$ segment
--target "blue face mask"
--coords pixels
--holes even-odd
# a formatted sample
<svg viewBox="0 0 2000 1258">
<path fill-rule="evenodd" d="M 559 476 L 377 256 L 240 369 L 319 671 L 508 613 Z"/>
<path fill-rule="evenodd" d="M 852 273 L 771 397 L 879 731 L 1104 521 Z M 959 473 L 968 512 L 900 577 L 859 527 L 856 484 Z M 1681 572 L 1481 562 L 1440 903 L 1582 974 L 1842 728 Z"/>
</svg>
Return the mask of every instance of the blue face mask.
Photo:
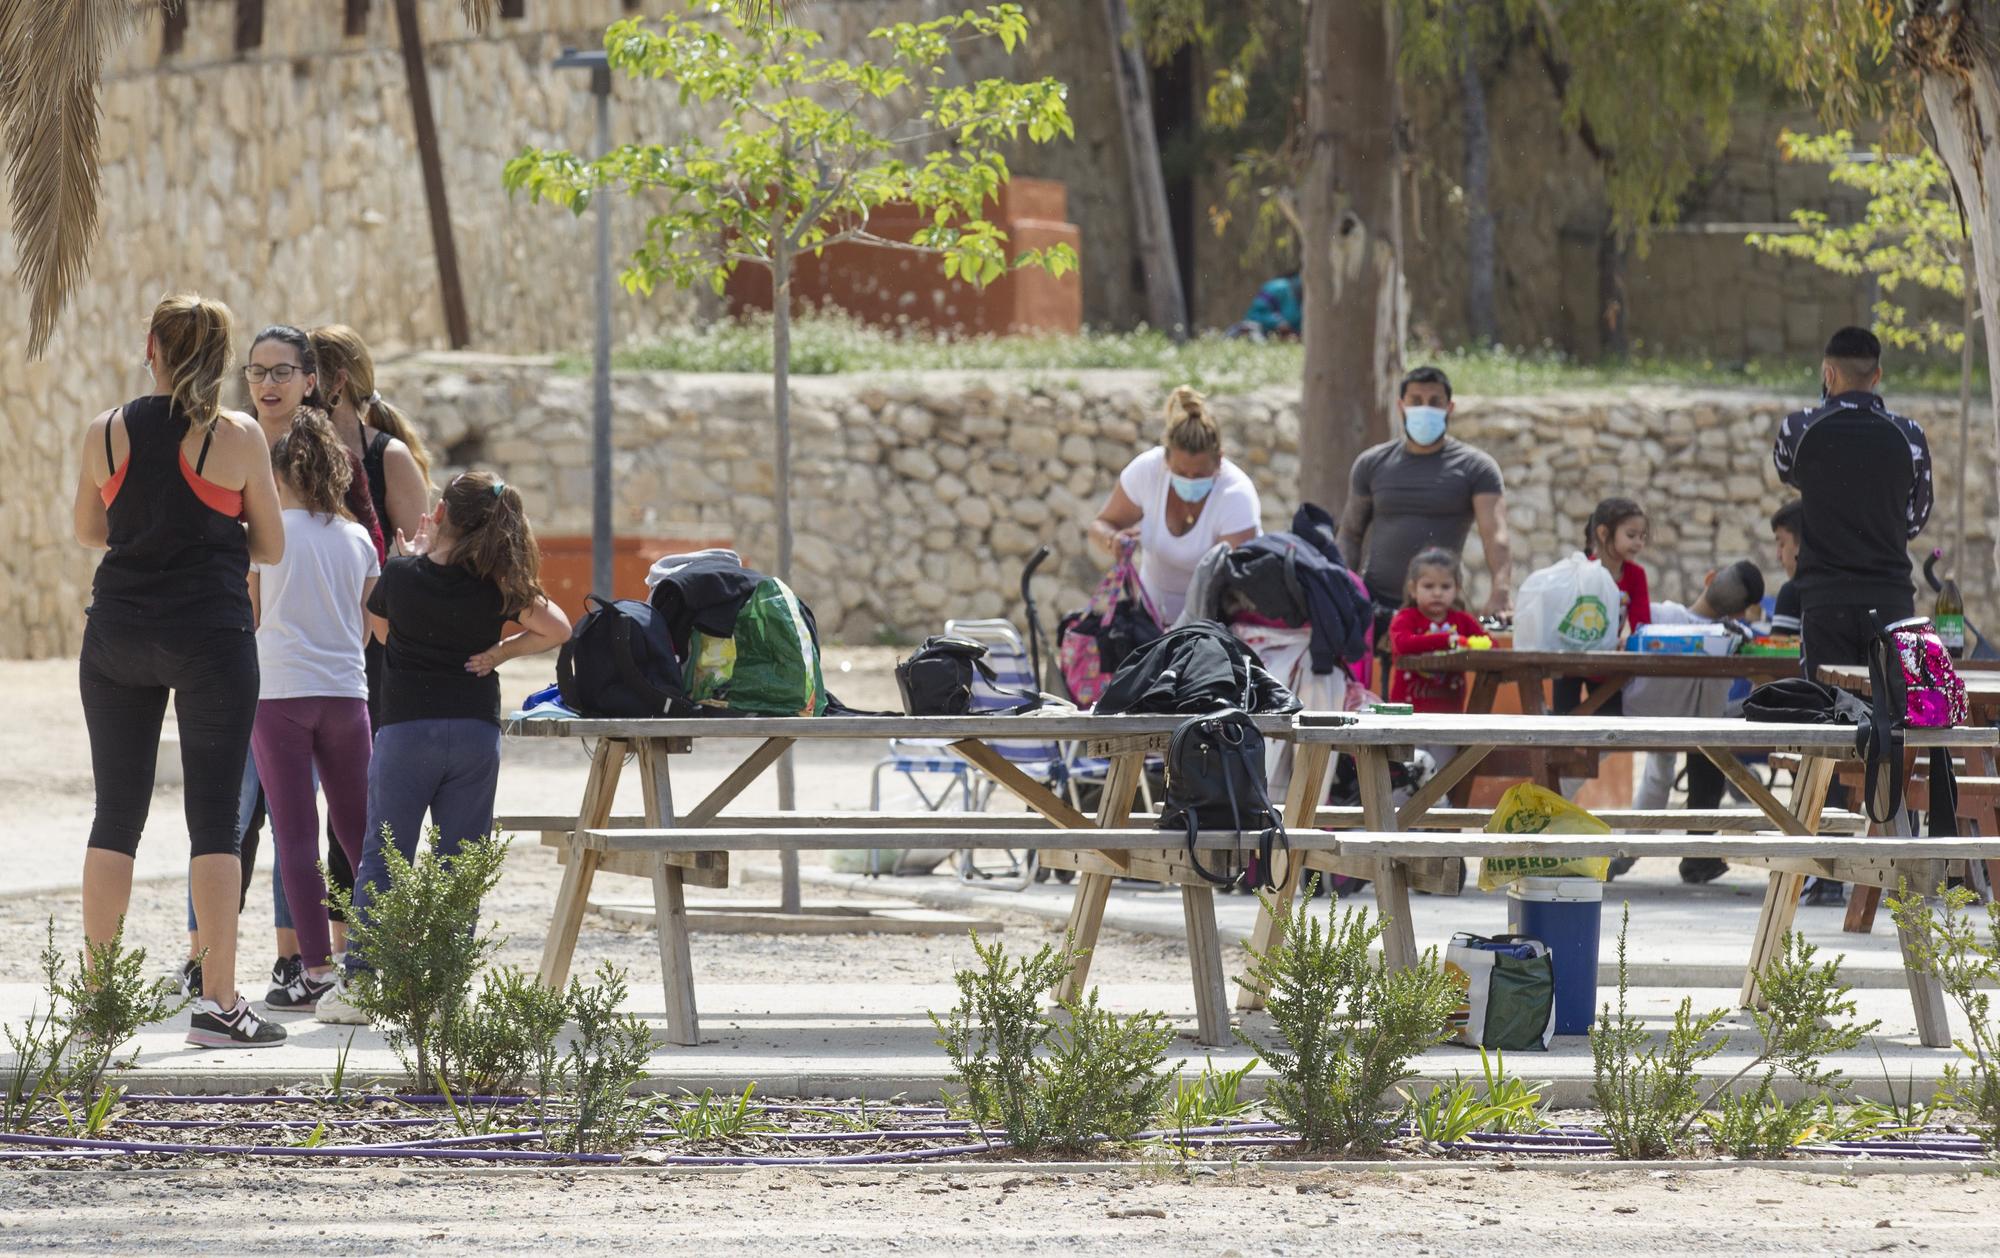
<svg viewBox="0 0 2000 1258">
<path fill-rule="evenodd" d="M 1404 428 L 1410 440 L 1420 446 L 1428 446 L 1436 443 L 1445 435 L 1447 424 L 1447 411 L 1442 408 L 1427 406 L 1405 406 L 1404 411 Z"/>
<path fill-rule="evenodd" d="M 1170 480 L 1174 493 L 1185 502 L 1196 503 L 1203 501 L 1213 489 L 1216 478 L 1212 476 L 1199 478 L 1193 478 L 1171 475 Z"/>
</svg>

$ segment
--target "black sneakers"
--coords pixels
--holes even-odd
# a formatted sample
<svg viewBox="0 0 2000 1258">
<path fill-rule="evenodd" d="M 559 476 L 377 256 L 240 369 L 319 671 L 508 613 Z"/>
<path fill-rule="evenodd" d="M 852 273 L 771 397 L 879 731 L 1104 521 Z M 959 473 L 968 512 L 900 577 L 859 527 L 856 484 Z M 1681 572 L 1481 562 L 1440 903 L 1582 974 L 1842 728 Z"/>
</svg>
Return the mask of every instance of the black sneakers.
<svg viewBox="0 0 2000 1258">
<path fill-rule="evenodd" d="M 301 955 L 294 954 L 288 957 L 280 957 L 274 964 L 271 971 L 271 986 L 267 992 L 264 1003 L 271 1008 L 291 1008 L 283 1003 L 295 981 L 305 974 Z"/>
<path fill-rule="evenodd" d="M 292 958 L 293 965 L 288 983 L 281 987 L 273 987 L 267 994 L 264 1002 L 268 1010 L 310 1012 L 315 1010 L 321 997 L 334 988 L 336 980 L 332 976 L 322 979 L 313 979 L 298 962 L 298 958 Z"/>
<path fill-rule="evenodd" d="M 247 1000 L 239 997 L 233 1010 L 223 1011 L 217 1003 L 205 998 L 197 1000 L 185 1041 L 194 1046 L 210 1048 L 255 1048 L 282 1044 L 288 1035 L 283 1027 L 260 1018 L 253 1012 Z"/>
<path fill-rule="evenodd" d="M 1683 857 L 1679 863 L 1679 875 L 1682 882 L 1691 885 L 1699 885 L 1714 881 L 1728 871 L 1727 862 L 1719 858 L 1707 857 Z"/>
<path fill-rule="evenodd" d="M 1801 905 L 1821 907 L 1839 907 L 1845 905 L 1846 901 L 1843 884 L 1829 879 L 1815 877 L 1808 880 L 1800 901 Z"/>
<path fill-rule="evenodd" d="M 172 977 L 176 990 L 182 995 L 192 998 L 199 998 L 202 990 L 202 966 L 196 958 L 188 958 L 177 968 Z"/>
</svg>

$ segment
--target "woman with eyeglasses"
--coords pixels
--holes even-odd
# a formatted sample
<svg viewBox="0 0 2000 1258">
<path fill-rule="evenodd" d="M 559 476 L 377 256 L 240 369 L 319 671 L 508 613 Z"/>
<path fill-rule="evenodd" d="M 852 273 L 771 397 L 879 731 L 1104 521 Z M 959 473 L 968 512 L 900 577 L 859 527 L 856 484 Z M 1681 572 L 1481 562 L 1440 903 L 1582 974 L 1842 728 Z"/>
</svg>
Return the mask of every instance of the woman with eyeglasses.
<svg viewBox="0 0 2000 1258">
<path fill-rule="evenodd" d="M 91 944 L 104 944 L 119 932 L 130 898 L 135 854 L 150 808 L 162 720 L 171 695 L 181 734 L 192 899 L 205 931 L 206 956 L 187 1041 L 202 1047 L 256 1047 L 281 1043 L 286 1031 L 258 1017 L 234 987 L 240 868 L 237 799 L 257 708 L 259 673 L 249 581 L 249 565 L 283 559 L 284 533 L 269 451 L 250 417 L 222 409 L 221 394 L 232 356 L 231 313 L 219 303 L 184 293 L 161 300 L 151 317 L 144 351 L 153 386 L 147 394 L 93 418 L 84 437 L 73 515 L 75 536 L 86 547 L 106 552 L 96 571 L 79 666 L 81 699 L 91 743 L 96 802 L 83 879 L 84 931 Z"/>
<path fill-rule="evenodd" d="M 290 433 L 301 408 L 325 408 L 313 344 L 305 332 L 291 325 L 272 325 L 257 334 L 242 372 L 253 410 L 268 447 L 274 448 Z M 275 1011 L 311 1009 L 297 932 L 283 888 L 284 876 L 275 847 L 271 859 L 276 955 L 264 1004 Z M 241 838 L 242 888 L 239 903 L 245 901 L 254 873 L 265 800 L 254 757 L 246 762 L 237 804 Z M 368 535 L 378 562 L 387 557 L 384 538 L 360 458 L 348 455 L 349 474 L 342 501 L 346 516 Z M 190 992 L 199 986 L 202 939 L 191 902 L 188 919 L 190 952 L 179 973 L 182 987 Z M 332 885 L 351 893 L 354 873 L 344 848 L 329 831 L 325 857 Z M 345 925 L 336 913 L 332 927 L 334 952 L 345 950 Z"/>
<path fill-rule="evenodd" d="M 335 323 L 315 328 L 310 332 L 311 356 L 319 371 L 319 382 L 335 431 L 364 464 L 368 487 L 385 537 L 393 541 L 397 533 L 414 539 L 430 506 L 429 453 L 406 415 L 377 392 L 374 366 L 367 345 L 353 328 Z M 371 667 L 371 678 L 379 691 L 380 667 Z M 371 712 L 379 700 L 371 698 Z"/>
</svg>

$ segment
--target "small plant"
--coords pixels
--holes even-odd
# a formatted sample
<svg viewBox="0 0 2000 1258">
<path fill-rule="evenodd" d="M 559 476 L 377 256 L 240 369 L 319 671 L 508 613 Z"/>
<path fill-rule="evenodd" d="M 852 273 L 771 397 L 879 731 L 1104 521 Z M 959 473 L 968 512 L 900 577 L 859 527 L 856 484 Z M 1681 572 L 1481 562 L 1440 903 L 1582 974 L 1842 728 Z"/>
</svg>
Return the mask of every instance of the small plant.
<svg viewBox="0 0 2000 1258">
<path fill-rule="evenodd" d="M 1467 1080 L 1455 1074 L 1451 1082 L 1438 1084 L 1419 1097 L 1407 1088 L 1398 1088 L 1405 1101 L 1409 1121 L 1416 1135 L 1428 1144 L 1453 1145 L 1476 1133 L 1535 1131 L 1547 1125 L 1539 1113 L 1544 1103 L 1541 1085 L 1535 1088 L 1504 1074 L 1504 1067 L 1483 1059 L 1484 1083 Z"/>
<path fill-rule="evenodd" d="M 427 835 L 429 849 L 412 864 L 401 856 L 384 827 L 384 850 L 389 881 L 387 887 L 376 886 L 366 913 L 354 911 L 349 893 L 334 888 L 330 895 L 350 923 L 350 946 L 369 966 L 354 973 L 350 999 L 377 1024 L 414 1078 L 419 1091 L 438 1092 L 441 1078 L 434 1057 L 450 1024 L 463 1008 L 477 971 L 496 945 L 491 934 L 478 931 L 481 901 L 499 881 L 507 842 L 498 836 L 467 842 L 452 857 L 437 856 L 438 830 L 432 826 Z"/>
<path fill-rule="evenodd" d="M 1922 1131 L 1930 1126 L 1937 1108 L 1936 1088 L 1926 1099 L 1919 1100 L 1918 1086 L 1913 1071 L 1906 1070 L 1902 1096 L 1898 1099 L 1895 1082 L 1890 1077 L 1886 1061 L 1882 1056 L 1879 1043 L 1871 1042 L 1880 1067 L 1887 1100 L 1879 1105 L 1886 1124 L 1906 1132 Z"/>
<path fill-rule="evenodd" d="M 1603 1116 L 1603 1132 L 1621 1159 L 1657 1159 L 1673 1153 L 1680 1135 L 1702 1110 L 1695 1072 L 1701 1063 L 1721 1052 L 1727 1040 L 1709 1041 L 1709 1035 L 1728 1016 L 1725 1009 L 1695 1015 L 1691 998 L 1684 998 L 1677 1009 L 1663 1049 L 1654 1046 L 1644 1025 L 1629 1012 L 1629 979 L 1627 953 L 1630 907 L 1626 904 L 1618 938 L 1618 980 L 1616 1013 L 1607 1001 L 1589 1034 L 1593 1058 L 1595 1104 Z"/>
<path fill-rule="evenodd" d="M 1717 1146 L 1741 1156 L 1775 1156 L 1792 1147 L 1810 1127 L 1815 1100 L 1786 1103 L 1777 1098 L 1775 1080 L 1781 1070 L 1817 1092 L 1844 1088 L 1841 1072 L 1822 1066 L 1821 1057 L 1854 1049 L 1880 1023 L 1855 1024 L 1850 988 L 1838 981 L 1838 961 L 1815 963 L 1816 947 L 1789 931 L 1779 952 L 1757 979 L 1768 1008 L 1752 1011 L 1762 1046 L 1738 1071 L 1702 1096 L 1697 1077 L 1698 1066 L 1727 1048 L 1729 1037 L 1710 1038 L 1728 1015 L 1727 1009 L 1695 1013 L 1691 998 L 1681 1000 L 1663 1048 L 1655 1047 L 1643 1025 L 1629 1013 L 1626 938 L 1629 922 L 1628 903 L 1619 935 L 1619 991 L 1616 1017 L 1608 1004 L 1591 1034 L 1595 1078 L 1594 1095 L 1615 1154 L 1628 1159 L 1662 1158 L 1682 1150 L 1696 1122 L 1705 1121 Z M 1761 1068 L 1764 1072 L 1755 1087 L 1738 1096 L 1735 1086 Z M 1702 1118 L 1711 1105 L 1719 1107 L 1711 1120 Z"/>
<path fill-rule="evenodd" d="M 5 1075 L 4 1096 L 0 1096 L 0 1127 L 14 1132 L 25 1129 L 55 1109 L 74 1130 L 96 1134 L 108 1120 L 121 1092 L 103 1082 L 109 1069 L 135 1059 L 136 1051 L 120 1061 L 116 1051 L 145 1025 L 174 1016 L 189 1004 L 169 980 L 144 978 L 146 953 L 123 946 L 123 921 L 112 938 L 101 944 L 87 944 L 79 956 L 79 972 L 72 974 L 54 938 L 54 918 L 50 918 L 40 959 L 47 1003 L 34 1009 L 18 1032 L 11 1024 L 3 1029 L 16 1061 Z M 70 1096 L 91 1098 L 80 1117 L 70 1106 Z"/>
<path fill-rule="evenodd" d="M 438 1073 L 462 1095 L 504 1094 L 526 1086 L 544 1098 L 562 1089 L 563 1075 L 559 1041 L 569 1014 L 566 993 L 544 986 L 535 977 L 511 966 L 485 974 L 481 991 L 471 1003 L 446 1018 L 441 1027 L 436 1062 Z"/>
<path fill-rule="evenodd" d="M 1260 1053 L 1276 1074 L 1268 1090 L 1267 1107 L 1283 1120 L 1309 1149 L 1363 1153 L 1377 1150 L 1389 1135 L 1382 1114 L 1382 1099 L 1409 1076 L 1415 1057 L 1444 1038 L 1461 990 L 1443 971 L 1432 949 L 1416 965 L 1393 971 L 1369 950 L 1383 932 L 1383 923 L 1363 908 L 1341 912 L 1330 902 L 1325 925 L 1306 908 L 1264 902 L 1277 921 L 1282 941 L 1268 952 L 1252 952 L 1251 974 L 1239 981 L 1263 997 L 1278 1031 L 1277 1043 L 1266 1045 L 1238 1031 L 1238 1038 Z"/>
<path fill-rule="evenodd" d="M 762 1107 L 752 1108 L 752 1097 L 756 1086 L 753 1081 L 734 1097 L 719 1097 L 708 1088 L 698 1098 L 685 1091 L 691 1102 L 667 1108 L 668 1122 L 679 1138 L 691 1141 L 724 1141 L 738 1139 L 745 1135 L 778 1130 L 777 1126 L 768 1120 Z"/>
<path fill-rule="evenodd" d="M 1241 1098 L 1242 1086 L 1260 1061 L 1254 1057 L 1234 1070 L 1218 1071 L 1211 1059 L 1207 1060 L 1200 1075 L 1191 1080 L 1184 1074 L 1178 1076 L 1169 1105 L 1169 1114 L 1176 1128 L 1184 1132 L 1191 1128 L 1209 1126 L 1241 1117 L 1251 1111 L 1252 1103 Z"/>
<path fill-rule="evenodd" d="M 1050 1053 L 1034 1062 L 1036 1092 L 1048 1129 L 1046 1142 L 1058 1151 L 1082 1151 L 1101 1138 L 1121 1144 L 1131 1140 L 1160 1114 L 1175 1077 L 1165 1066 L 1166 1054 L 1176 1035 L 1164 1015 L 1148 1011 L 1124 1017 L 1101 1008 L 1095 988 L 1081 1001 L 1060 1004 L 1066 1020 L 1049 1039 Z"/>
<path fill-rule="evenodd" d="M 973 946 L 981 966 L 954 975 L 961 998 L 946 1017 L 931 1016 L 940 1044 L 951 1058 L 953 1080 L 965 1090 L 954 1106 L 984 1128 L 1004 1131 L 1010 1143 L 1024 1153 L 1046 1149 L 1077 1151 L 1105 1138 L 1122 1141 L 1132 1138 L 1161 1112 L 1174 1079 L 1163 1063 L 1174 1034 L 1163 1016 L 1149 1012 L 1124 1017 L 1101 1009 L 1094 990 L 1082 1002 L 1063 1002 L 1058 1017 L 1043 1010 L 1044 993 L 1067 978 L 1074 966 L 1072 950 L 1046 945 L 1026 960 L 1009 959 L 1000 944 L 984 945 L 974 935 Z"/>
<path fill-rule="evenodd" d="M 1483 1130 L 1500 1133 L 1530 1133 L 1546 1129 L 1550 1125 L 1544 1115 L 1548 1104 L 1547 1094 L 1552 1085 L 1549 1080 L 1531 1084 L 1507 1071 L 1503 1055 L 1497 1048 L 1490 1058 L 1483 1046 L 1480 1051 L 1486 1098 L 1494 1108 L 1494 1122 Z"/>
<path fill-rule="evenodd" d="M 1912 895 L 1905 883 L 1888 902 L 1897 926 L 1911 946 L 1919 971 L 1934 978 L 1965 1016 L 1968 1032 L 1954 1042 L 1966 1061 L 1946 1065 L 1936 1100 L 1968 1116 L 1990 1150 L 2000 1149 L 2000 1027 L 1994 1023 L 1990 988 L 2000 981 L 2000 903 L 1985 904 L 1983 929 L 1971 909 L 1978 897 L 1965 887 L 1939 887 L 1940 909 L 1934 913 L 1921 895 Z"/>
<path fill-rule="evenodd" d="M 656 1106 L 653 1098 L 635 1104 L 631 1097 L 632 1088 L 642 1080 L 653 1046 L 651 1031 L 641 1019 L 617 1012 L 628 992 L 624 973 L 606 962 L 597 967 L 595 984 L 587 986 L 573 977 L 565 1001 L 577 1027 L 562 1069 L 575 1088 L 574 1110 L 569 1123 L 556 1126 L 550 1137 L 551 1147 L 574 1153 L 622 1151 L 641 1136 Z"/>
</svg>

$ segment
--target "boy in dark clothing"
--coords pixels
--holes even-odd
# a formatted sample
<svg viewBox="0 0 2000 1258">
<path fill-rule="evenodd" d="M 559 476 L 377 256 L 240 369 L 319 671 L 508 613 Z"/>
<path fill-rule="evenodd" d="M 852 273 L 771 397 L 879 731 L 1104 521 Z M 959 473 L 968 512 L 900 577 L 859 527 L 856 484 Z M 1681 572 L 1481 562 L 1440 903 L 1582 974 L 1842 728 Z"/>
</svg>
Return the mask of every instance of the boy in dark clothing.
<svg viewBox="0 0 2000 1258">
<path fill-rule="evenodd" d="M 1800 543 L 1803 532 L 1804 509 L 1802 500 L 1794 499 L 1777 510 L 1770 519 L 1777 557 L 1786 579 L 1776 593 L 1770 628 L 1774 634 L 1796 635 L 1800 634 L 1800 598 L 1796 581 Z"/>
<path fill-rule="evenodd" d="M 1925 435 L 1915 422 L 1889 411 L 1876 391 L 1881 380 L 1880 343 L 1866 328 L 1846 327 L 1833 334 L 1821 363 L 1825 399 L 1818 408 L 1794 413 L 1783 421 L 1775 444 L 1774 461 L 1781 481 L 1800 490 L 1803 518 L 1795 581 L 1801 601 L 1803 667 L 1808 678 L 1824 665 L 1864 663 L 1872 632 L 1871 611 L 1891 622 L 1914 614 L 1914 592 L 1907 546 L 1927 524 L 1933 501 L 1931 460 Z"/>
</svg>

